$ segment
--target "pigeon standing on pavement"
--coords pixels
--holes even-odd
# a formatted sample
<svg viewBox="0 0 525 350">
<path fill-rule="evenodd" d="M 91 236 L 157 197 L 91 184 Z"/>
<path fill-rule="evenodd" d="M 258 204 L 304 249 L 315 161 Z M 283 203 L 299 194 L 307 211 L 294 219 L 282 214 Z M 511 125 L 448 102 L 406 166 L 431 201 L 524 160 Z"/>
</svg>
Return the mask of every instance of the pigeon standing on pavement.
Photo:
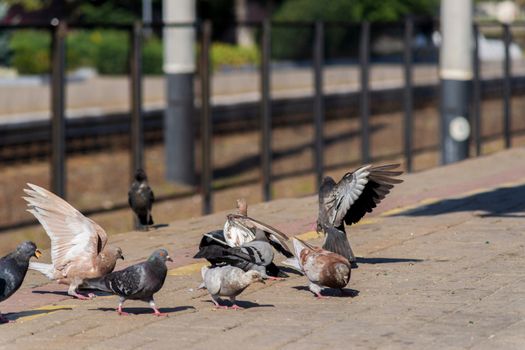
<svg viewBox="0 0 525 350">
<path fill-rule="evenodd" d="M 367 212 L 371 212 L 391 190 L 395 185 L 404 181 L 395 177 L 401 175 L 403 171 L 394 171 L 400 164 L 391 164 L 380 166 L 366 165 L 352 172 L 347 172 L 337 184 L 331 177 L 324 177 L 319 192 L 319 206 L 317 224 L 317 232 L 325 233 L 325 241 L 322 248 L 341 255 L 349 260 L 353 267 L 357 267 L 355 257 L 345 232 L 345 223 L 349 225 L 357 223 Z"/>
<path fill-rule="evenodd" d="M 233 225 L 253 230 L 255 239 L 245 243 L 238 247 L 231 247 L 225 242 L 221 241 L 215 231 L 210 234 L 205 234 L 199 247 L 199 251 L 193 258 L 205 258 L 214 266 L 228 264 L 240 268 L 245 271 L 254 270 L 258 271 L 264 278 L 277 279 L 277 277 L 286 277 L 287 275 L 283 272 L 273 263 L 274 255 L 272 246 L 288 258 L 293 256 L 286 243 L 287 236 L 277 230 L 248 217 L 235 214 L 229 214 L 227 219 L 233 223 Z"/>
<path fill-rule="evenodd" d="M 101 227 L 92 220 L 86 217 L 64 200 L 43 188 L 32 184 L 27 185 L 32 189 L 23 189 L 28 197 L 23 197 L 28 203 L 28 211 L 34 215 L 44 228 L 51 241 L 51 252 L 52 264 L 39 263 L 33 262 L 29 264 L 29 269 L 38 271 L 61 284 L 69 285 L 68 294 L 82 300 L 90 299 L 92 295 L 86 296 L 78 293 L 78 288 L 84 279 L 99 277 L 111 272 L 115 267 L 117 259 L 124 259 L 120 248 L 106 245 L 107 241 L 107 234 Z"/>
<path fill-rule="evenodd" d="M 231 309 L 243 309 L 235 303 L 236 297 L 252 283 L 257 282 L 264 283 L 264 282 L 260 273 L 252 270 L 247 272 L 233 266 L 224 266 L 211 268 L 207 267 L 202 267 L 201 272 L 203 280 L 203 286 L 207 289 L 211 296 L 216 308 L 228 309 L 228 306 L 219 304 L 220 296 L 228 297 L 233 304 Z"/>
<path fill-rule="evenodd" d="M 143 169 L 137 169 L 134 176 L 134 180 L 128 192 L 128 203 L 137 216 L 139 224 L 138 229 L 147 230 L 149 226 L 154 224 L 151 212 L 154 201 L 154 194 L 148 183 L 147 175 Z"/>
<path fill-rule="evenodd" d="M 26 275 L 29 265 L 29 261 L 31 257 L 39 257 L 41 253 L 33 242 L 27 241 L 17 246 L 16 250 L 0 259 L 0 302 L 1 302 L 7 299 L 19 289 Z M 5 323 L 10 321 L 0 314 L 0 323 Z"/>
<path fill-rule="evenodd" d="M 117 311 L 119 315 L 129 315 L 122 310 L 122 306 L 125 301 L 129 299 L 134 300 L 141 300 L 149 303 L 156 316 L 166 316 L 166 314 L 160 312 L 155 306 L 153 295 L 161 289 L 164 283 L 167 273 L 166 261 L 173 261 L 165 249 L 158 249 L 151 254 L 147 261 L 132 265 L 123 270 L 113 272 L 102 277 L 86 280 L 82 286 L 84 288 L 96 289 L 118 295 L 120 297 L 119 304 Z"/>
<path fill-rule="evenodd" d="M 296 259 L 287 259 L 284 263 L 295 268 L 302 270 L 310 281 L 309 290 L 319 298 L 327 298 L 320 294 L 323 287 L 335 288 L 341 290 L 347 285 L 350 280 L 351 272 L 351 266 L 348 260 L 340 255 L 311 245 L 297 238 L 293 238 L 294 247 Z"/>
</svg>

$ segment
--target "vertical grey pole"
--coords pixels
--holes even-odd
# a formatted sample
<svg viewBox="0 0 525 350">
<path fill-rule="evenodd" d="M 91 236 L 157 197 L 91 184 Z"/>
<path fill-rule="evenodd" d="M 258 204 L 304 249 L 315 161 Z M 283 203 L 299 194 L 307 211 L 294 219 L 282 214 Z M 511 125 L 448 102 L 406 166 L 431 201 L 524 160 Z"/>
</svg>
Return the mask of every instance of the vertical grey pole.
<svg viewBox="0 0 525 350">
<path fill-rule="evenodd" d="M 360 52 L 360 65 L 361 77 L 360 81 L 361 87 L 360 113 L 361 117 L 361 144 L 362 162 L 367 164 L 370 160 L 369 124 L 370 109 L 369 102 L 369 51 L 370 29 L 370 24 L 367 20 L 361 23 Z"/>
<path fill-rule="evenodd" d="M 473 30 L 474 45 L 473 62 L 474 79 L 473 82 L 473 119 L 476 156 L 481 155 L 481 146 L 482 142 L 481 137 L 481 83 L 480 69 L 479 48 L 479 26 L 474 23 Z"/>
<path fill-rule="evenodd" d="M 53 26 L 52 44 L 51 93 L 52 119 L 51 126 L 52 153 L 51 158 L 51 187 L 53 192 L 62 198 L 66 198 L 66 170 L 65 163 L 66 141 L 66 126 L 64 109 L 65 107 L 65 41 L 67 33 L 67 27 L 65 22 L 59 22 Z"/>
<path fill-rule="evenodd" d="M 407 17 L 405 21 L 404 46 L 404 78 L 405 82 L 404 93 L 404 109 L 405 113 L 404 126 L 404 147 L 406 166 L 407 172 L 412 172 L 413 168 L 412 145 L 413 147 L 413 95 L 412 90 L 413 86 L 412 75 L 412 67 L 413 63 L 412 54 L 412 48 L 413 28 L 414 24 L 412 18 Z"/>
<path fill-rule="evenodd" d="M 131 179 L 136 170 L 144 167 L 143 162 L 143 151 L 144 147 L 143 124 L 142 101 L 142 61 L 141 57 L 142 37 L 142 26 L 140 22 L 136 21 L 131 32 L 130 68 L 130 91 L 131 113 L 130 141 L 131 157 Z"/>
<path fill-rule="evenodd" d="M 511 81 L 511 64 L 510 51 L 511 37 L 510 26 L 507 24 L 503 24 L 504 46 L 504 50 L 505 54 L 504 59 L 504 85 L 503 89 L 504 97 L 504 139 L 506 149 L 511 147 Z"/>
<path fill-rule="evenodd" d="M 213 135 L 212 126 L 212 120 L 210 100 L 210 91 L 211 87 L 210 80 L 210 50 L 212 31 L 211 21 L 205 21 L 202 28 L 201 55 L 200 59 L 201 99 L 201 153 L 202 158 L 201 175 L 202 212 L 205 215 L 212 212 L 212 200 L 211 196 L 212 180 L 212 139 Z"/>
<path fill-rule="evenodd" d="M 152 9 L 152 0 L 142 0 L 142 22 L 143 22 L 145 27 L 147 27 L 143 29 L 143 35 L 150 38 L 151 32 L 152 34 L 151 27 L 149 26 L 152 22 Z"/>
<path fill-rule="evenodd" d="M 261 76 L 260 80 L 261 82 L 261 164 L 263 195 L 263 200 L 267 201 L 271 200 L 271 162 L 272 158 L 271 139 L 271 108 L 270 85 L 270 80 L 271 34 L 271 26 L 270 22 L 267 18 L 263 23 L 263 28 L 261 48 L 261 68 L 260 72 Z"/>
<path fill-rule="evenodd" d="M 314 84 L 315 90 L 314 101 L 315 147 L 315 163 L 317 188 L 320 188 L 322 180 L 324 168 L 324 111 L 323 88 L 323 76 L 324 54 L 324 23 L 318 20 L 315 24 L 313 59 L 314 57 Z"/>
<path fill-rule="evenodd" d="M 459 1 L 455 0 L 441 0 L 441 22 L 442 42 L 440 56 L 441 104 L 441 120 L 442 164 L 455 162 L 467 158 L 469 153 L 470 124 L 469 119 L 469 91 L 472 81 L 472 0 Z"/>
<path fill-rule="evenodd" d="M 164 135 L 166 176 L 168 180 L 190 185 L 195 185 L 194 134 L 194 86 L 193 82 L 195 69 L 194 49 L 195 43 L 195 32 L 193 27 L 176 28 L 167 26 L 164 30 L 164 69 L 166 81 L 166 108 L 164 116 Z M 195 22 L 195 0 L 163 0 L 163 18 L 166 23 L 181 22 Z"/>
</svg>

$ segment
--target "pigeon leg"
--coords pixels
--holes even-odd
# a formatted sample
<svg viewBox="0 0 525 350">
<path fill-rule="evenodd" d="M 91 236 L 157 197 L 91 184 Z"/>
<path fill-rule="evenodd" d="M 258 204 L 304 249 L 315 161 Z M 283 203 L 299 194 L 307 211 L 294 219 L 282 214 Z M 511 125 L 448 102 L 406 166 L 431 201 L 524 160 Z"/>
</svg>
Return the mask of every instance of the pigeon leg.
<svg viewBox="0 0 525 350">
<path fill-rule="evenodd" d="M 87 296 L 79 293 L 77 291 L 78 285 L 72 284 L 70 284 L 68 291 L 68 295 L 70 295 L 79 299 L 80 300 L 90 300 L 94 298 L 96 296 L 92 293 L 89 293 Z"/>
<path fill-rule="evenodd" d="M 245 308 L 238 306 L 235 302 L 235 297 L 230 297 L 230 301 L 231 301 L 233 305 L 230 308 L 234 310 L 242 310 Z"/>
<path fill-rule="evenodd" d="M 282 281 L 286 279 L 281 277 L 267 276 L 266 278 L 270 280 L 278 281 Z"/>
<path fill-rule="evenodd" d="M 228 306 L 226 305 L 220 305 L 218 301 L 218 297 L 217 297 L 213 295 L 212 296 L 212 300 L 215 305 L 215 309 L 228 309 Z"/>
<path fill-rule="evenodd" d="M 166 313 L 162 313 L 157 309 L 153 299 L 149 301 L 150 308 L 151 307 L 154 311 L 154 315 L 160 317 L 160 316 L 164 316 L 168 317 L 168 314 Z"/>
<path fill-rule="evenodd" d="M 318 285 L 314 283 L 311 282 L 309 285 L 309 290 L 316 295 L 317 299 L 327 299 L 330 298 L 326 296 L 322 296 L 321 293 L 322 288 Z"/>
<path fill-rule="evenodd" d="M 123 304 L 125 300 L 124 298 L 120 298 L 119 300 L 119 304 L 117 310 L 118 315 L 125 316 L 131 315 L 128 313 L 123 311 L 122 308 Z"/>
</svg>

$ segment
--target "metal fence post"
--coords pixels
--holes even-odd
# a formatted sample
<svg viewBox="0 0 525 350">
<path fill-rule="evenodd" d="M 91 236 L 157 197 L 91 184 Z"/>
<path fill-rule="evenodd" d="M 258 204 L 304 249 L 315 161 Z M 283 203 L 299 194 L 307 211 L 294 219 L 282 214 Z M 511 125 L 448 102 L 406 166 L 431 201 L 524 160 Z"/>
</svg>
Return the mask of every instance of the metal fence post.
<svg viewBox="0 0 525 350">
<path fill-rule="evenodd" d="M 361 87 L 360 112 L 361 118 L 361 146 L 362 162 L 367 164 L 370 160 L 370 150 L 369 119 L 370 114 L 369 97 L 369 51 L 370 29 L 370 23 L 364 20 L 361 24 L 360 47 L 359 46 L 361 75 L 360 79 Z"/>
<path fill-rule="evenodd" d="M 203 23 L 201 37 L 200 68 L 201 90 L 201 154 L 202 158 L 201 175 L 202 212 L 202 214 L 208 214 L 212 212 L 212 201 L 211 194 L 213 173 L 212 175 L 212 121 L 210 101 L 210 52 L 212 29 L 211 21 L 207 20 Z"/>
<path fill-rule="evenodd" d="M 405 21 L 404 34 L 404 78 L 405 82 L 404 91 L 404 148 L 407 173 L 413 171 L 413 159 L 412 155 L 413 137 L 413 91 L 412 68 L 413 63 L 412 48 L 413 29 L 414 25 L 412 18 L 407 17 Z"/>
<path fill-rule="evenodd" d="M 131 33 L 130 68 L 130 91 L 131 113 L 130 139 L 131 151 L 131 177 L 133 177 L 136 170 L 143 167 L 143 157 L 144 145 L 143 124 L 142 101 L 142 26 L 140 22 L 136 21 L 133 25 Z"/>
<path fill-rule="evenodd" d="M 474 74 L 473 79 L 473 112 L 474 128 L 475 148 L 476 156 L 481 156 L 481 146 L 482 142 L 481 137 L 481 88 L 480 71 L 479 48 L 479 26 L 474 23 L 473 28 L 474 43 L 473 60 L 473 68 Z"/>
<path fill-rule="evenodd" d="M 62 198 L 66 198 L 66 169 L 65 165 L 66 143 L 65 99 L 65 41 L 67 33 L 67 26 L 65 22 L 52 21 L 52 54 L 51 77 L 51 105 L 52 110 L 51 133 L 51 187 L 53 192 Z"/>
<path fill-rule="evenodd" d="M 272 159 L 271 138 L 271 108 L 270 85 L 270 80 L 271 36 L 271 22 L 267 19 L 262 23 L 261 62 L 260 74 L 261 90 L 261 164 L 263 199 L 265 201 L 271 200 L 271 163 Z"/>
<path fill-rule="evenodd" d="M 315 165 L 317 180 L 317 188 L 320 188 L 322 180 L 324 168 L 324 109 L 323 86 L 324 45 L 324 23 L 318 20 L 315 24 L 313 59 L 314 63 L 314 85 L 315 89 L 314 106 L 315 134 Z"/>
<path fill-rule="evenodd" d="M 510 149 L 511 145 L 511 79 L 511 66 L 510 51 L 511 37 L 510 26 L 507 24 L 503 24 L 504 44 L 504 50 L 505 54 L 504 59 L 504 84 L 503 88 L 504 96 L 504 131 L 505 147 Z"/>
</svg>

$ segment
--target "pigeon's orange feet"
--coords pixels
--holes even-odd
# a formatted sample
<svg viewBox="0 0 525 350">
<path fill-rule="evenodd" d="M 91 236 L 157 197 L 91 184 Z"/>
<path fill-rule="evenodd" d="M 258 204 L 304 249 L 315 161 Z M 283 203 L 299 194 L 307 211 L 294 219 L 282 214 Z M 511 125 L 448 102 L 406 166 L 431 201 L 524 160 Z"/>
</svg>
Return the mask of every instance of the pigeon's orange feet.
<svg viewBox="0 0 525 350">
<path fill-rule="evenodd" d="M 9 323 L 14 323 L 15 321 L 7 319 L 6 317 L 0 314 L 0 324 Z"/>
<path fill-rule="evenodd" d="M 234 305 L 230 307 L 230 309 L 237 310 L 243 310 L 244 308 L 239 306 L 235 304 L 232 304 Z"/>
<path fill-rule="evenodd" d="M 268 276 L 267 279 L 272 280 L 278 281 L 282 281 L 286 279 L 285 278 L 279 277 Z"/>
<path fill-rule="evenodd" d="M 117 310 L 118 315 L 121 316 L 129 316 L 130 314 L 126 312 L 123 311 L 121 307 L 120 306 Z"/>
<path fill-rule="evenodd" d="M 75 293 L 71 295 L 74 297 L 75 297 L 80 300 L 90 300 L 94 298 L 95 296 L 95 294 L 91 293 L 90 292 L 87 296 L 79 293 Z"/>
<path fill-rule="evenodd" d="M 317 300 L 325 299 L 329 299 L 329 298 L 328 296 L 324 296 L 319 293 L 316 293 Z"/>
<path fill-rule="evenodd" d="M 157 309 L 155 307 L 154 311 L 154 315 L 158 317 L 164 316 L 162 317 L 168 317 L 168 314 L 166 313 L 162 313 Z"/>
<path fill-rule="evenodd" d="M 227 309 L 230 308 L 226 305 L 217 305 L 219 304 L 215 305 L 215 309 Z"/>
</svg>

